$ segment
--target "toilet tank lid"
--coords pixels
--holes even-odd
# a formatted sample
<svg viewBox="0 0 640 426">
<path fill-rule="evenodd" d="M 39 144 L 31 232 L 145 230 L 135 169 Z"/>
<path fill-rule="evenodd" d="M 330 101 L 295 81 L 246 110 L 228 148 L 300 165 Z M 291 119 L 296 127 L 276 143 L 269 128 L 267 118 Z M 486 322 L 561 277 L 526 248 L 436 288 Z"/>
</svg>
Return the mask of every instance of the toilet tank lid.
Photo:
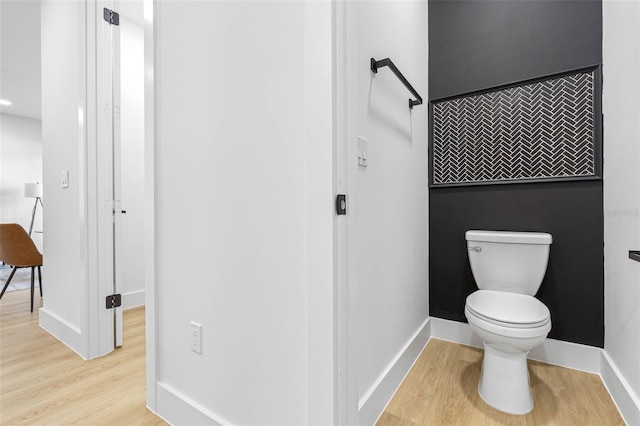
<svg viewBox="0 0 640 426">
<path fill-rule="evenodd" d="M 531 232 L 497 231 L 476 230 L 468 230 L 465 234 L 466 241 L 477 241 L 490 242 L 507 243 L 530 244 L 552 244 L 552 237 L 549 233 Z"/>
</svg>

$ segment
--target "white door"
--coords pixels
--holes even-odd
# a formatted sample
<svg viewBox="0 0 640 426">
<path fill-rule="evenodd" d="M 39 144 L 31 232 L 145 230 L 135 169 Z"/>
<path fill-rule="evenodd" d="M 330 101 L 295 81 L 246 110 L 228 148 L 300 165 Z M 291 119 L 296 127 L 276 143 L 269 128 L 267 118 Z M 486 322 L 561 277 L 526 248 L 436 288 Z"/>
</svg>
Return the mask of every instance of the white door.
<svg viewBox="0 0 640 426">
<path fill-rule="evenodd" d="M 122 309 L 118 307 L 108 308 L 108 298 L 112 295 L 121 295 L 120 251 L 118 246 L 119 236 L 119 225 L 121 213 L 120 197 L 121 187 L 119 166 L 120 162 L 120 39 L 119 16 L 117 12 L 118 0 L 100 1 L 96 10 L 97 38 L 97 86 L 98 120 L 97 124 L 98 156 L 98 199 L 101 204 L 98 232 L 99 250 L 98 256 L 99 284 L 100 297 L 105 301 L 103 317 L 105 323 L 113 325 L 102 329 L 107 335 L 100 339 L 104 342 L 112 342 L 114 347 L 122 346 Z"/>
</svg>

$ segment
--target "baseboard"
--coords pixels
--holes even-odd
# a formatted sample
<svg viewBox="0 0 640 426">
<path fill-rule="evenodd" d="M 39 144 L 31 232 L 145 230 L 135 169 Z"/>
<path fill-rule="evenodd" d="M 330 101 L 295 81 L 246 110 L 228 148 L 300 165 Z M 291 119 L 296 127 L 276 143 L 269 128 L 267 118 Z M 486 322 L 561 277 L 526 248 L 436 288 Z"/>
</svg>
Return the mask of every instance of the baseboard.
<svg viewBox="0 0 640 426">
<path fill-rule="evenodd" d="M 166 383 L 158 382 L 156 388 L 156 414 L 170 424 L 201 425 L 213 425 L 217 426 L 230 425 L 231 423 L 223 419 L 200 405 Z"/>
<path fill-rule="evenodd" d="M 389 402 L 417 359 L 429 340 L 431 333 L 431 323 L 428 318 L 418 329 L 365 394 L 359 399 L 359 423 L 363 425 L 368 425 L 375 424 Z"/>
<path fill-rule="evenodd" d="M 129 309 L 145 305 L 145 291 L 143 290 L 127 293 L 122 293 L 122 306 L 121 304 L 123 310 Z"/>
<path fill-rule="evenodd" d="M 601 358 L 601 367 L 600 376 L 607 389 L 627 425 L 640 425 L 640 399 L 633 391 L 630 386 L 606 351 L 602 351 Z"/>
<path fill-rule="evenodd" d="M 529 359 L 540 361 L 551 364 L 583 371 L 596 374 L 600 374 L 601 355 L 603 351 L 601 348 L 553 339 L 547 338 L 542 345 L 532 350 L 529 354 Z"/>
<path fill-rule="evenodd" d="M 535 360 L 551 364 L 597 374 L 600 374 L 600 356 L 602 349 L 596 347 L 568 342 L 547 338 L 544 343 L 530 352 L 529 359 Z M 469 325 L 465 323 L 437 318 L 431 318 L 432 324 L 432 337 L 470 346 L 482 348 L 482 341 L 476 336 L 472 332 Z"/>
<path fill-rule="evenodd" d="M 474 347 L 483 348 L 482 342 L 478 337 L 473 334 L 468 324 L 460 322 L 433 317 L 431 317 L 431 336 L 439 339 Z"/>
<path fill-rule="evenodd" d="M 57 338 L 61 342 L 67 346 L 81 357 L 86 360 L 85 352 L 85 339 L 83 338 L 81 330 L 44 308 L 39 308 L 39 326 L 50 334 Z"/>
</svg>

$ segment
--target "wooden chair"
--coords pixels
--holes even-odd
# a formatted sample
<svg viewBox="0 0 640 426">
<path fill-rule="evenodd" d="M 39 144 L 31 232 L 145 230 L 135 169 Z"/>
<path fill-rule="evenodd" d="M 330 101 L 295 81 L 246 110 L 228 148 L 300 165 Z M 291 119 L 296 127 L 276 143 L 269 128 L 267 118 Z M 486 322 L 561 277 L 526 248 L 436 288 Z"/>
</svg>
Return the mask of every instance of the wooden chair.
<svg viewBox="0 0 640 426">
<path fill-rule="evenodd" d="M 31 268 L 31 312 L 33 312 L 34 298 L 34 279 L 35 269 L 37 266 L 41 298 L 42 296 L 42 281 L 41 277 L 42 255 L 37 249 L 33 241 L 26 232 L 19 224 L 10 223 L 8 224 L 0 224 L 0 259 L 6 264 L 14 267 L 9 277 L 0 294 L 1 299 L 10 283 L 15 273 L 18 268 Z"/>
</svg>

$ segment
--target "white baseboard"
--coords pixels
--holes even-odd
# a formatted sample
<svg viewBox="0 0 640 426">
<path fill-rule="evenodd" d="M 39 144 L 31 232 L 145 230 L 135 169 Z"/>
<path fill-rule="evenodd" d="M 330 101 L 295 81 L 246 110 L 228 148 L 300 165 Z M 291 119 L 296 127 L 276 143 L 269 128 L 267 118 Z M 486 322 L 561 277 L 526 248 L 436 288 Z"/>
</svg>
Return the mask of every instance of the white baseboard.
<svg viewBox="0 0 640 426">
<path fill-rule="evenodd" d="M 542 345 L 532 350 L 529 354 L 529 359 L 540 361 L 551 364 L 583 371 L 598 374 L 600 374 L 600 360 L 602 352 L 601 348 L 553 339 L 547 338 Z"/>
<path fill-rule="evenodd" d="M 431 317 L 431 336 L 439 339 L 474 347 L 483 348 L 482 341 L 474 334 L 473 334 L 468 324 L 439 318 Z"/>
<path fill-rule="evenodd" d="M 547 338 L 544 343 L 530 352 L 528 358 L 534 360 L 597 374 L 600 374 L 600 357 L 603 350 L 596 347 L 568 342 Z M 431 328 L 433 337 L 475 347 L 482 348 L 482 341 L 472 333 L 470 326 L 466 323 L 436 318 L 431 318 L 432 325 Z"/>
<path fill-rule="evenodd" d="M 123 310 L 129 309 L 145 305 L 145 291 L 143 290 L 127 293 L 122 293 L 122 304 L 121 306 Z"/>
<path fill-rule="evenodd" d="M 359 399 L 359 423 L 363 425 L 375 424 L 400 385 L 410 370 L 429 340 L 431 333 L 431 323 L 428 318 L 418 329 L 365 394 Z"/>
<path fill-rule="evenodd" d="M 170 424 L 199 426 L 202 425 L 213 425 L 217 426 L 230 425 L 231 423 L 214 414 L 191 399 L 166 383 L 158 382 L 156 388 L 156 414 L 166 421 Z"/>
<path fill-rule="evenodd" d="M 44 308 L 39 308 L 39 326 L 52 335 L 84 359 L 86 360 L 85 339 L 83 338 L 81 330 Z"/>
<path fill-rule="evenodd" d="M 622 375 L 615 363 L 611 359 L 606 351 L 602 351 L 601 358 L 601 366 L 600 375 L 608 391 L 627 425 L 640 425 L 640 399 L 633 391 L 626 380 Z"/>
</svg>

